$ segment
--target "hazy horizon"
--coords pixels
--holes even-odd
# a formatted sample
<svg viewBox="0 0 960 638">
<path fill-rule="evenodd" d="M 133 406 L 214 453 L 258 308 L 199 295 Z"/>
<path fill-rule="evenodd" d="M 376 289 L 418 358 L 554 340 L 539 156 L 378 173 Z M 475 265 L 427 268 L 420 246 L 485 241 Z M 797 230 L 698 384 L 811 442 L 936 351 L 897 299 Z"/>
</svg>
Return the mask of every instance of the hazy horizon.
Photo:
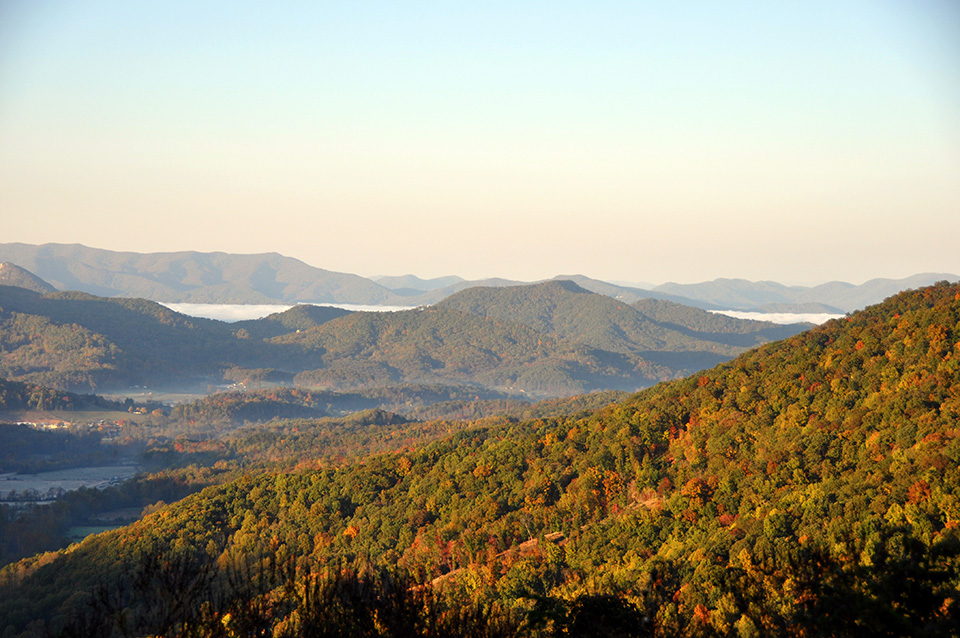
<svg viewBox="0 0 960 638">
<path fill-rule="evenodd" d="M 281 253 L 322 269 L 368 276 L 414 274 L 425 279 L 449 275 L 534 281 L 572 272 L 607 281 L 696 283 L 724 277 L 807 285 L 902 278 L 922 272 L 960 273 L 960 40 L 960 5 L 942 0 L 907 3 L 601 3 L 588 6 L 548 3 L 364 5 L 149 2 L 4 3 L 0 8 L 0 197 L 4 242 L 77 243 L 110 250 Z"/>
<path fill-rule="evenodd" d="M 656 282 L 633 282 L 622 280 L 610 280 L 592 276 L 588 273 L 575 273 L 566 272 L 555 274 L 549 277 L 529 280 L 524 280 L 516 278 L 503 278 L 512 280 L 519 284 L 532 284 L 567 277 L 583 276 L 619 286 L 632 287 L 641 290 L 653 290 L 660 286 L 669 284 L 692 285 L 727 279 L 745 279 L 738 278 L 715 277 L 709 280 L 681 281 L 674 279 Z M 864 284 L 870 281 L 888 279 L 897 280 L 925 274 L 947 276 L 952 281 L 960 276 L 953 272 L 933 272 L 929 271 L 912 273 L 906 277 L 897 278 L 877 277 L 861 280 L 841 280 L 837 279 L 808 282 L 800 281 L 781 281 L 769 279 L 762 279 L 746 280 L 756 283 L 773 283 L 791 287 L 813 288 L 820 285 L 834 283 L 848 283 L 857 286 Z M 421 277 L 416 273 L 403 272 L 405 273 L 389 274 L 366 275 L 359 273 L 342 273 L 346 274 L 354 274 L 384 285 L 380 280 L 386 277 L 403 277 L 410 276 L 417 277 L 423 280 L 440 279 L 447 277 L 459 277 L 456 273 L 449 273 L 435 277 Z M 225 253 L 238 255 L 279 254 L 284 257 L 297 258 L 274 251 L 264 251 L 260 253 Z M 378 311 L 385 309 L 392 310 L 409 308 L 405 306 L 370 306 Z M 321 305 L 331 305 L 348 309 L 352 306 L 357 306 L 354 311 L 361 308 L 355 304 L 322 303 Z M 187 252 L 194 252 L 203 253 L 207 251 L 175 251 L 159 251 L 153 254 L 173 254 Z M 462 282 L 467 283 L 492 279 L 496 277 L 481 277 L 475 280 L 471 280 L 460 277 Z M 322 265 L 300 260 L 310 266 L 330 271 Z M 86 248 L 108 250 L 97 246 L 90 246 L 74 242 L 73 245 L 80 245 Z M 118 251 L 144 254 L 152 254 L 141 251 Z M 41 246 L 44 244 L 30 244 L 26 242 L 18 242 Z M 46 242 L 55 245 L 59 242 Z M 180 305 L 191 305 L 184 302 Z M 212 253 L 225 251 L 209 251 Z M 264 308 L 271 305 L 265 303 Z M 22 267 L 22 264 L 14 264 Z M 425 293 L 429 289 L 424 289 Z"/>
</svg>

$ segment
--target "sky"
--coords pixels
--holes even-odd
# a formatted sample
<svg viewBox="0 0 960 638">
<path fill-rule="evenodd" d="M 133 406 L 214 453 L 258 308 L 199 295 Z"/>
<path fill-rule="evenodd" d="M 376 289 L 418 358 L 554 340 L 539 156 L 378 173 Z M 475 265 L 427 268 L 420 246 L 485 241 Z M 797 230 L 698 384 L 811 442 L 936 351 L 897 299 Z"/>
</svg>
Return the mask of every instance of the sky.
<svg viewBox="0 0 960 638">
<path fill-rule="evenodd" d="M 0 242 L 68 243 L 139 252 L 181 251 L 279 252 L 321 268 L 364 275 L 499 277 L 529 281 L 561 274 L 580 274 L 613 281 L 689 283 L 727 277 L 806 284 L 902 277 L 921 272 L 960 273 L 960 4 L 951 0 L 803 2 L 366 2 L 362 3 L 0 0 Z"/>
</svg>

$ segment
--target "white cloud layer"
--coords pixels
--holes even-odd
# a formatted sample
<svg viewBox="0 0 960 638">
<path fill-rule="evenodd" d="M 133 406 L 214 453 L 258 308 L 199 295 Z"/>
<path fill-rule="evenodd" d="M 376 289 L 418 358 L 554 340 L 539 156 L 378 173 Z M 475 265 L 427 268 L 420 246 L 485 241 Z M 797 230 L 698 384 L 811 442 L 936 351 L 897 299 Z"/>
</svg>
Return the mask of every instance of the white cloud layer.
<svg viewBox="0 0 960 638">
<path fill-rule="evenodd" d="M 161 303 L 165 306 L 177 312 L 194 317 L 213 319 L 231 323 L 239 321 L 263 318 L 271 314 L 286 311 L 294 305 L 222 304 L 182 303 Z M 396 306 L 380 306 L 349 304 L 308 304 L 313 305 L 334 307 L 352 311 L 390 312 L 409 309 L 408 307 Z"/>
<path fill-rule="evenodd" d="M 736 318 L 743 319 L 761 321 L 767 321 L 780 324 L 805 323 L 821 324 L 833 319 L 846 316 L 842 314 L 820 313 L 772 313 L 726 310 L 711 311 L 712 312 Z"/>
</svg>

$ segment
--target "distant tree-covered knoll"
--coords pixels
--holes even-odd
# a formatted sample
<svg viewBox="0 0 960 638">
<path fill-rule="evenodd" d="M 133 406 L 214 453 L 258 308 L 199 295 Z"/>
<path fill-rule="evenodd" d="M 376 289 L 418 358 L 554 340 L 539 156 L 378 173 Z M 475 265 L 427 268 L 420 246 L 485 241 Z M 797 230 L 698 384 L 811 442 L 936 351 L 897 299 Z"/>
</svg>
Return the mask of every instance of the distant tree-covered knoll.
<svg viewBox="0 0 960 638">
<path fill-rule="evenodd" d="M 109 451 L 100 445 L 101 437 L 98 433 L 85 433 L 81 435 L 65 431 L 42 431 L 25 424 L 10 424 L 0 422 L 0 473 L 38 471 L 101 462 L 109 458 Z M 11 491 L 16 491 L 17 482 L 0 482 L 0 496 L 4 496 Z"/>
<path fill-rule="evenodd" d="M 392 591 L 390 582 L 416 583 L 402 594 L 373 596 L 383 618 L 404 616 L 396 609 L 417 606 L 416 619 L 467 619 L 453 635 L 615 635 L 952 636 L 960 619 L 960 286 L 943 284 L 894 296 L 878 306 L 755 350 L 698 375 L 656 386 L 591 414 L 485 422 L 413 449 L 317 469 L 249 475 L 187 498 L 123 529 L 89 538 L 68 551 L 28 559 L 0 571 L 0 613 L 7 636 L 53 634 L 140 635 L 318 635 L 315 615 L 327 609 L 325 632 L 358 631 L 351 601 L 368 600 L 359 591 Z M 437 635 L 423 626 L 371 622 L 366 635 Z M 429 605 L 411 592 L 429 592 Z"/>
<path fill-rule="evenodd" d="M 93 394 L 77 394 L 30 383 L 18 382 L 0 378 L 0 410 L 9 411 L 36 410 L 67 410 L 100 409 L 121 409 L 121 404 Z"/>
<path fill-rule="evenodd" d="M 250 337 L 257 339 L 266 339 L 314 327 L 336 318 L 348 315 L 352 312 L 334 307 L 309 305 L 301 304 L 282 312 L 272 314 L 260 319 L 235 322 L 232 326 L 236 331 L 245 330 Z"/>
<path fill-rule="evenodd" d="M 355 313 L 312 328 L 271 339 L 271 343 L 294 345 L 321 356 L 324 367 L 298 375 L 298 382 L 348 389 L 393 383 L 400 381 L 422 383 L 461 383 L 476 382 L 489 387 L 549 396 L 576 394 L 595 389 L 634 389 L 676 375 L 672 370 L 652 364 L 636 356 L 607 351 L 541 333 L 517 322 L 488 318 L 445 308 L 430 308 L 390 313 Z"/>
<path fill-rule="evenodd" d="M 720 356 L 727 359 L 749 347 L 795 335 L 809 326 L 781 325 L 732 318 L 673 302 L 654 299 L 644 299 L 629 305 L 607 296 L 590 292 L 569 280 L 552 280 L 538 284 L 497 288 L 472 288 L 458 293 L 438 303 L 437 308 L 455 309 L 485 317 L 521 323 L 538 331 L 608 351 L 643 355 L 651 352 L 674 353 L 689 353 L 688 360 L 695 361 L 695 354 L 702 356 Z M 711 362 L 696 368 L 711 367 L 716 362 Z"/>
</svg>

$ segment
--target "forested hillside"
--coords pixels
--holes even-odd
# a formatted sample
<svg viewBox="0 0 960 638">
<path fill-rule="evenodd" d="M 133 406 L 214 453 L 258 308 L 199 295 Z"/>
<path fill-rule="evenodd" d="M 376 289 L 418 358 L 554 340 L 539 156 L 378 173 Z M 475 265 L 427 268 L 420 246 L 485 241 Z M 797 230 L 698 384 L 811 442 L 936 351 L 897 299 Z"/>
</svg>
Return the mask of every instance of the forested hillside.
<svg viewBox="0 0 960 638">
<path fill-rule="evenodd" d="M 539 332 L 516 322 L 482 318 L 472 314 L 443 308 L 428 308 L 392 313 L 356 313 L 311 329 L 275 339 L 273 343 L 298 346 L 307 352 L 321 353 L 325 367 L 298 375 L 297 382 L 306 385 L 330 385 L 334 387 L 359 387 L 394 383 L 399 381 L 427 383 L 450 382 L 476 382 L 489 387 L 512 389 L 542 395 L 568 395 L 601 388 L 620 389 L 641 387 L 672 376 L 674 371 L 653 365 L 638 357 L 592 348 Z"/>
<path fill-rule="evenodd" d="M 332 468 L 247 476 L 162 509 L 128 528 L 90 538 L 68 551 L 28 560 L 0 571 L 0 613 L 9 636 L 39 635 L 48 630 L 65 635 L 344 635 L 582 635 L 585 628 L 606 635 L 948 636 L 960 625 L 960 286 L 944 284 L 896 296 L 879 305 L 780 342 L 766 345 L 701 374 L 646 390 L 618 404 L 585 416 L 483 422 L 426 446 Z M 273 453 L 283 455 L 281 436 Z"/>
<path fill-rule="evenodd" d="M 801 330 L 803 325 L 776 328 L 740 321 L 744 332 L 733 339 L 727 334 L 713 335 L 655 321 L 631 307 L 604 296 L 588 292 L 570 282 L 549 282 L 531 286 L 473 289 L 454 295 L 437 307 L 385 313 L 351 312 L 334 308 L 303 305 L 257 320 L 232 324 L 182 315 L 154 302 L 141 299 L 105 298 L 74 292 L 42 294 L 20 288 L 0 286 L 0 376 L 56 388 L 105 391 L 140 386 L 198 390 L 227 381 L 252 385 L 281 384 L 345 391 L 401 384 L 439 384 L 469 386 L 530 397 L 563 396 L 604 389 L 632 391 L 724 361 L 749 345 Z"/>
<path fill-rule="evenodd" d="M 591 292 L 568 280 L 553 280 L 539 284 L 506 288 L 473 288 L 454 295 L 437 304 L 438 309 L 455 309 L 484 317 L 519 322 L 536 330 L 609 351 L 641 356 L 660 363 L 662 359 L 674 360 L 675 353 L 687 353 L 686 369 L 693 371 L 712 366 L 741 352 L 746 348 L 794 335 L 809 327 L 805 325 L 781 325 L 736 319 L 664 300 L 644 299 L 629 306 L 610 297 Z"/>
<path fill-rule="evenodd" d="M 12 381 L 0 378 L 0 410 L 6 411 L 11 410 L 81 410 L 87 408 L 100 408 L 115 409 L 120 406 L 116 403 L 95 395 L 82 395 L 53 389 L 28 383 Z"/>
<path fill-rule="evenodd" d="M 278 353 L 267 348 L 260 341 L 240 338 L 227 323 L 184 316 L 154 302 L 138 299 L 108 299 L 75 292 L 62 292 L 43 295 L 20 288 L 0 286 L 0 376 L 65 389 L 125 388 L 130 385 L 146 385 L 176 379 L 182 384 L 203 383 L 210 378 L 219 378 L 227 362 L 242 361 L 252 368 L 277 363 Z"/>
<path fill-rule="evenodd" d="M 623 398 L 626 393 L 610 391 L 531 403 L 487 391 L 468 395 L 466 389 L 447 386 L 394 386 L 357 393 L 339 393 L 286 388 L 216 394 L 199 401 L 163 408 L 156 404 L 141 405 L 137 417 L 128 419 L 123 407 L 136 411 L 132 403 L 113 404 L 100 399 L 100 408 L 116 411 L 91 413 L 96 419 L 92 428 L 82 412 L 68 412 L 72 425 L 66 429 L 39 430 L 27 425 L 0 424 L 0 472 L 34 472 L 92 466 L 116 465 L 119 459 L 138 464 L 142 472 L 136 479 L 106 491 L 92 489 L 62 494 L 52 506 L 37 505 L 10 511 L 0 503 L 0 566 L 43 551 L 55 551 L 67 545 L 68 529 L 101 524 L 114 518 L 117 507 L 134 508 L 122 514 L 129 523 L 141 509 L 153 506 L 160 499 L 180 498 L 215 483 L 222 483 L 241 474 L 302 467 L 335 467 L 370 454 L 412 449 L 464 429 L 477 428 L 479 419 L 532 418 L 567 416 L 593 411 Z M 15 481 L 5 487 L 22 495 L 22 484 Z M 397 412 L 388 412 L 376 406 L 388 406 Z M 5 493 L 0 481 L 0 497 Z"/>
</svg>

